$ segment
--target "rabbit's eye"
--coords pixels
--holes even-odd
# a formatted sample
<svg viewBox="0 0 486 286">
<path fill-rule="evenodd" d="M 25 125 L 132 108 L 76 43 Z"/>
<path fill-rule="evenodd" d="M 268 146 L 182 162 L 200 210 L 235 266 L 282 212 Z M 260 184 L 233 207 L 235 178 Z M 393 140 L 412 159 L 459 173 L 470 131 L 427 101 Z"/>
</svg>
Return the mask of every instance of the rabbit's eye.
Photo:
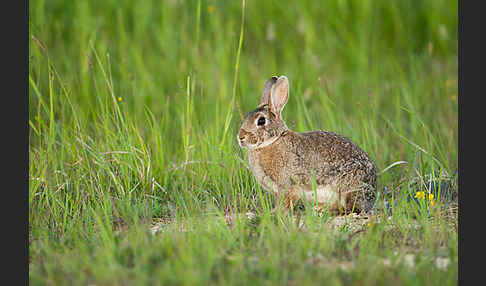
<svg viewBox="0 0 486 286">
<path fill-rule="evenodd" d="M 260 117 L 257 122 L 258 123 L 256 124 L 260 126 L 265 124 L 265 118 L 264 117 Z"/>
</svg>

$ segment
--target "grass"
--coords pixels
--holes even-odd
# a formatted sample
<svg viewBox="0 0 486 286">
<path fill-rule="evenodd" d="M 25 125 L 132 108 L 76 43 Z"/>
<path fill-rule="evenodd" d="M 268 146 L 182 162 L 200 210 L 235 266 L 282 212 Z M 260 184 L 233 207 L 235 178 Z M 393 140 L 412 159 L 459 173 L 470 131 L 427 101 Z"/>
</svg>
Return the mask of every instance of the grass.
<svg viewBox="0 0 486 286">
<path fill-rule="evenodd" d="M 457 170 L 457 68 L 457 1 L 149 1 L 82 1 L 38 0 L 30 3 L 29 92 L 29 278 L 31 285 L 230 285 L 273 284 L 296 285 L 320 284 L 335 285 L 457 285 L 458 239 L 454 206 L 440 200 L 433 206 L 424 199 L 417 204 L 407 199 L 424 189 L 429 177 L 445 180 Z M 384 171 L 377 180 L 381 194 L 386 195 L 391 211 L 380 204 L 375 215 L 359 224 L 348 216 L 337 227 L 328 213 L 318 217 L 308 210 L 297 213 L 301 224 L 291 216 L 269 215 L 275 199 L 258 185 L 248 168 L 246 154 L 234 139 L 244 114 L 256 107 L 264 82 L 272 75 L 283 74 L 290 79 L 290 99 L 282 114 L 289 127 L 297 132 L 323 128 L 350 137 L 372 157 L 380 171 L 398 161 L 406 161 Z M 253 219 L 235 219 L 229 226 L 224 215 L 253 212 Z M 155 236 L 150 229 L 160 220 L 166 222 Z M 445 268 L 437 267 L 437 258 L 449 261 Z"/>
</svg>

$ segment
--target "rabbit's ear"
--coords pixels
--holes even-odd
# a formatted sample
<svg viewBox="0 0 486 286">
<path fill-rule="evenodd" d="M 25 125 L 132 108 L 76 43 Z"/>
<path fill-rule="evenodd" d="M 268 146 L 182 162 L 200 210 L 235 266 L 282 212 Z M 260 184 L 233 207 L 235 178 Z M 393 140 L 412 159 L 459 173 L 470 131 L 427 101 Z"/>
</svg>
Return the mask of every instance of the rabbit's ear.
<svg viewBox="0 0 486 286">
<path fill-rule="evenodd" d="M 267 104 L 269 105 L 270 103 L 271 90 L 273 85 L 274 85 L 278 78 L 279 77 L 273 76 L 268 80 L 267 80 L 264 86 L 261 99 L 260 100 L 259 107 L 264 105 Z"/>
<path fill-rule="evenodd" d="M 272 86 L 271 91 L 271 102 L 270 106 L 272 111 L 277 115 L 280 116 L 283 109 L 288 100 L 289 94 L 289 82 L 287 77 L 282 75 L 278 79 L 276 83 Z"/>
</svg>

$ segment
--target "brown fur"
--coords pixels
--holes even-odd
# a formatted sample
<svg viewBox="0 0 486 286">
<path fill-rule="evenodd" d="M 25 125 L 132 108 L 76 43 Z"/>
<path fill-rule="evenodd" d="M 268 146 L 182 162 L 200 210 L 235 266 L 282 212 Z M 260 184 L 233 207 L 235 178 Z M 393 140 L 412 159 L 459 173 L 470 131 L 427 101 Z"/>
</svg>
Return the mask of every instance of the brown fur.
<svg viewBox="0 0 486 286">
<path fill-rule="evenodd" d="M 275 192 L 284 199 L 284 209 L 286 210 L 304 195 L 311 196 L 313 179 L 315 178 L 317 188 L 322 191 L 317 197 L 325 201 L 328 196 L 335 198 L 317 205 L 321 208 L 327 208 L 334 213 L 365 212 L 369 211 L 374 202 L 376 187 L 376 168 L 373 162 L 365 152 L 347 138 L 336 133 L 325 131 L 316 131 L 301 133 L 294 132 L 288 129 L 280 114 L 288 98 L 288 80 L 284 76 L 277 79 L 273 78 L 267 81 L 259 108 L 247 114 L 238 135 L 240 146 L 248 148 L 249 161 L 251 169 L 257 180 L 264 188 Z M 260 126 L 256 123 L 260 117 L 265 117 L 265 125 Z M 273 84 L 272 89 L 268 87 Z"/>
</svg>

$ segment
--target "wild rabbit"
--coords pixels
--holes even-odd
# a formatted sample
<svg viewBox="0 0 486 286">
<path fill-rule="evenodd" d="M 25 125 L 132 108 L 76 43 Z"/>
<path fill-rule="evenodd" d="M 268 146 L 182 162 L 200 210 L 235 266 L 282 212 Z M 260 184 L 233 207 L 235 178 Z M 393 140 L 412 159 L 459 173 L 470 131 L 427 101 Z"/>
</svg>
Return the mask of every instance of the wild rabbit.
<svg viewBox="0 0 486 286">
<path fill-rule="evenodd" d="M 374 204 L 375 198 L 377 177 L 375 164 L 365 152 L 347 138 L 332 132 L 324 131 L 314 131 L 302 133 L 294 132 L 288 128 L 282 118 L 282 111 L 289 98 L 289 82 L 287 76 L 274 76 L 265 83 L 261 99 L 257 108 L 246 115 L 237 136 L 238 144 L 248 150 L 249 164 L 253 174 L 264 189 L 275 192 L 278 196 L 283 198 L 283 211 L 286 212 L 301 198 L 317 203 L 317 207 L 321 212 L 325 207 L 333 214 L 368 212 Z M 314 192 L 313 187 L 314 182 L 316 187 Z"/>
</svg>

